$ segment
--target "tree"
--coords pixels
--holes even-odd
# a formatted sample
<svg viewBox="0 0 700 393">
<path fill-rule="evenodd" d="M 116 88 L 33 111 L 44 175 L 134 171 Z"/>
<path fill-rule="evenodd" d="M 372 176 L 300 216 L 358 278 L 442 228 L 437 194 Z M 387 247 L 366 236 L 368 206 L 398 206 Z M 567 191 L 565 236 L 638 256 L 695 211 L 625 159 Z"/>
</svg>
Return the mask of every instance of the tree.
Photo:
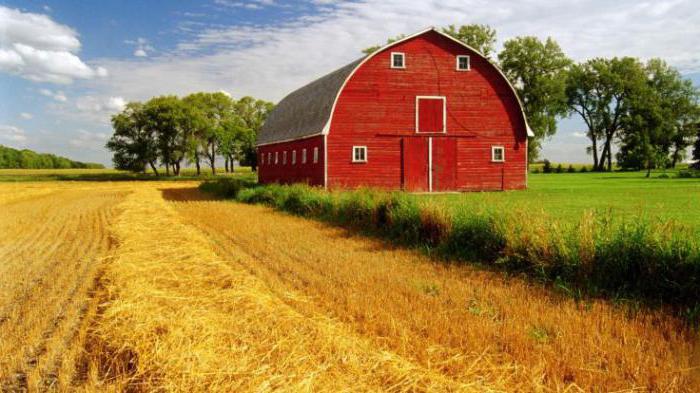
<svg viewBox="0 0 700 393">
<path fill-rule="evenodd" d="M 612 146 L 621 129 L 633 97 L 643 91 L 646 85 L 644 70 L 640 62 L 632 57 L 606 59 L 598 58 L 572 66 L 566 79 L 566 89 L 567 103 L 571 111 L 580 115 L 588 127 L 587 134 L 592 144 L 589 150 L 593 153 L 594 170 L 603 171 L 607 162 L 608 171 L 612 170 Z M 598 141 L 603 143 L 603 148 L 599 159 Z"/>
<path fill-rule="evenodd" d="M 205 126 L 202 128 L 201 142 L 204 153 L 208 160 L 213 175 L 216 175 L 216 157 L 219 152 L 220 143 L 225 132 L 224 125 L 231 120 L 231 116 L 233 116 L 233 100 L 227 95 L 221 92 L 214 93 L 198 93 L 191 95 L 190 101 L 203 116 Z"/>
<path fill-rule="evenodd" d="M 491 59 L 491 55 L 495 52 L 496 35 L 496 31 L 487 25 L 477 24 L 461 25 L 458 29 L 454 25 L 450 25 L 446 28 L 441 29 L 443 32 L 464 43 L 481 53 L 485 58 Z"/>
<path fill-rule="evenodd" d="M 238 158 L 241 164 L 251 166 L 253 170 L 257 170 L 257 151 L 255 145 L 258 134 L 269 114 L 274 108 L 274 104 L 263 100 L 258 100 L 249 96 L 242 98 L 235 103 L 235 112 L 243 122 L 244 126 L 238 134 L 238 138 L 240 145 L 240 150 Z"/>
<path fill-rule="evenodd" d="M 185 110 L 185 106 L 179 98 L 175 96 L 159 96 L 151 99 L 144 104 L 143 111 L 147 128 L 156 135 L 158 153 L 161 163 L 165 165 L 166 172 L 169 176 L 171 167 L 175 176 L 180 174 L 181 161 L 184 159 L 188 146 L 186 135 L 184 131 L 186 122 L 188 121 L 188 114 Z"/>
<path fill-rule="evenodd" d="M 629 111 L 623 119 L 623 127 L 618 161 L 623 168 L 634 169 L 648 169 L 647 176 L 651 169 L 668 166 L 673 167 L 684 158 L 685 151 L 692 141 L 694 130 L 692 126 L 698 121 L 699 115 L 697 100 L 698 93 L 689 80 L 684 80 L 678 72 L 660 59 L 652 59 L 645 65 L 645 88 L 636 89 L 630 100 Z"/>
<path fill-rule="evenodd" d="M 146 122 L 143 110 L 143 103 L 132 102 L 127 104 L 124 110 L 119 114 L 112 116 L 111 121 L 114 133 L 106 145 L 106 148 L 114 152 L 113 161 L 115 168 L 137 172 L 143 172 L 148 164 L 155 174 L 159 175 L 156 165 L 158 159 L 157 146 L 157 137 L 155 131 L 151 128 L 146 127 Z"/>
<path fill-rule="evenodd" d="M 693 166 L 697 169 L 700 169 L 700 123 L 696 123 L 695 127 L 697 131 L 694 145 L 693 150 L 693 158 L 695 162 Z"/>
<path fill-rule="evenodd" d="M 182 98 L 184 109 L 188 116 L 187 121 L 183 124 L 186 138 L 186 157 L 189 162 L 195 164 L 197 176 L 201 175 L 201 157 L 204 153 L 202 143 L 206 136 L 207 132 L 207 119 L 205 116 L 203 108 L 197 104 L 197 95 L 193 94 Z"/>
<path fill-rule="evenodd" d="M 383 46 L 381 45 L 375 45 L 370 47 L 369 47 L 362 50 L 362 51 L 365 55 L 369 55 L 375 52 Z M 396 37 L 387 39 L 386 45 L 387 45 L 402 39 L 406 36 L 402 34 L 397 36 Z"/>
<path fill-rule="evenodd" d="M 537 38 L 529 37 L 517 37 L 504 42 L 504 49 L 499 53 L 498 57 L 501 69 L 514 86 L 523 105 L 528 122 L 535 135 L 530 141 L 528 147 L 529 161 L 533 161 L 538 157 L 541 144 L 544 138 L 552 136 L 556 133 L 556 117 L 565 115 L 567 111 L 565 88 L 566 72 L 572 61 L 565 55 L 557 43 L 550 38 L 543 42 Z"/>
</svg>

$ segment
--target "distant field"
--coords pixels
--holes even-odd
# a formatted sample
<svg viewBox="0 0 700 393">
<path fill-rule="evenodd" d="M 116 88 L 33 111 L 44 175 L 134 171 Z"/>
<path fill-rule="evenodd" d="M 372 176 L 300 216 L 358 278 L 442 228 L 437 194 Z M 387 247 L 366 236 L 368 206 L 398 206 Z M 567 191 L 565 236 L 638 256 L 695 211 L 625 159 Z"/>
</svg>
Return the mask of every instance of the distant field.
<svg viewBox="0 0 700 393">
<path fill-rule="evenodd" d="M 586 210 L 592 210 L 614 216 L 629 217 L 644 215 L 650 218 L 672 219 L 696 228 L 700 229 L 700 178 L 688 179 L 675 178 L 673 173 L 670 178 L 659 178 L 659 173 L 654 173 L 652 178 L 646 178 L 644 173 L 636 172 L 613 172 L 615 173 L 530 174 L 528 190 L 522 191 L 447 194 L 426 197 L 448 204 L 453 208 L 504 209 L 518 208 L 527 210 L 529 214 L 545 214 L 553 218 L 571 222 L 578 221 Z"/>
<path fill-rule="evenodd" d="M 0 169 L 0 182 L 44 181 L 112 181 L 145 180 L 193 180 L 211 177 L 211 170 L 207 168 L 202 168 L 201 176 L 197 176 L 195 168 L 183 168 L 180 176 L 165 176 L 165 172 L 162 168 L 159 178 L 150 172 L 143 174 L 117 170 L 113 169 Z M 250 167 L 235 167 L 235 175 L 243 175 L 252 173 Z M 233 175 L 225 173 L 224 168 L 217 168 L 217 176 L 228 176 Z"/>
</svg>

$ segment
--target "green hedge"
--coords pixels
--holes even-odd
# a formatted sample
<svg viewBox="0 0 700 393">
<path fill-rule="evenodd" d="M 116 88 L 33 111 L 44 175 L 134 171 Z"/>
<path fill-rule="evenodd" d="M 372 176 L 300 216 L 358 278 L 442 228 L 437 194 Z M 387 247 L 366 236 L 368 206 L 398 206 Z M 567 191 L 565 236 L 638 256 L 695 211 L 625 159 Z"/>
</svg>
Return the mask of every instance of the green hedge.
<svg viewBox="0 0 700 393">
<path fill-rule="evenodd" d="M 700 246 L 691 229 L 672 223 L 657 222 L 640 216 L 632 220 L 621 220 L 586 212 L 577 223 L 567 224 L 527 211 L 498 211 L 478 210 L 466 203 L 448 210 L 443 206 L 399 192 L 392 193 L 367 189 L 333 193 L 303 185 L 273 185 L 261 186 L 235 179 L 222 179 L 201 185 L 203 190 L 246 203 L 263 204 L 297 215 L 315 218 L 369 232 L 401 244 L 429 249 L 432 253 L 454 260 L 477 262 L 527 274 L 541 280 L 575 287 L 577 291 L 595 295 L 640 299 L 650 303 L 672 305 L 690 318 L 697 319 L 700 312 Z"/>
</svg>

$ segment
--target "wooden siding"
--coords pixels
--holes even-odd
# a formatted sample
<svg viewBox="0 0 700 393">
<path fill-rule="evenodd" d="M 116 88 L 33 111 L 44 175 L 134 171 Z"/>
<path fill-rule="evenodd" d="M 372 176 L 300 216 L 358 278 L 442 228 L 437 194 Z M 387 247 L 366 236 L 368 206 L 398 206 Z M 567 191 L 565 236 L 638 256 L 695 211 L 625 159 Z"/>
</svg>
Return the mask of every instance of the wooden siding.
<svg viewBox="0 0 700 393">
<path fill-rule="evenodd" d="M 310 138 L 261 146 L 258 147 L 258 172 L 259 182 L 264 184 L 269 183 L 306 183 L 311 185 L 324 186 L 324 136 L 315 136 Z M 314 164 L 314 148 L 318 148 L 318 162 Z M 306 163 L 303 163 L 303 149 L 306 149 Z M 292 163 L 293 151 L 296 151 L 296 162 Z M 275 153 L 278 153 L 278 161 L 275 165 Z M 286 163 L 282 160 L 286 151 Z M 271 159 L 268 165 L 268 154 L 270 154 Z"/>
<path fill-rule="evenodd" d="M 432 31 L 400 43 L 376 55 L 360 66 L 346 84 L 338 99 L 328 134 L 328 187 L 355 187 L 365 185 L 393 189 L 402 187 L 403 175 L 402 140 L 409 138 L 454 138 L 456 142 L 455 190 L 486 190 L 517 189 L 526 187 L 526 131 L 517 100 L 507 82 L 494 67 L 477 54 Z M 416 134 L 416 96 L 446 96 L 446 134 Z M 352 148 L 355 144 L 367 146 L 367 163 L 352 163 Z M 390 64 L 390 52 L 402 52 L 406 54 L 406 69 L 391 69 Z M 455 64 L 457 55 L 471 55 L 471 71 L 456 71 Z M 491 162 L 491 145 L 503 146 L 505 150 L 505 163 Z M 451 174 L 441 173 L 441 181 L 452 182 Z"/>
</svg>

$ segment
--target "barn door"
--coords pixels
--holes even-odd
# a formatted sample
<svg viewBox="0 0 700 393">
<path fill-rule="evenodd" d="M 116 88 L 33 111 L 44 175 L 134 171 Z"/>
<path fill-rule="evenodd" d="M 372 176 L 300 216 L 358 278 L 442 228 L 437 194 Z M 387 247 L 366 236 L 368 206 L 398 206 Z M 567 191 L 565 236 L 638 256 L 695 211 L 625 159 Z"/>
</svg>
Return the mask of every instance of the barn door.
<svg viewBox="0 0 700 393">
<path fill-rule="evenodd" d="M 407 191 L 429 191 L 428 172 L 429 174 L 428 157 L 428 138 L 402 138 L 402 181 L 403 189 Z"/>
<path fill-rule="evenodd" d="M 431 138 L 432 152 L 431 159 L 432 169 L 432 191 L 442 191 L 455 190 L 456 186 L 456 138 L 435 137 Z"/>
</svg>

